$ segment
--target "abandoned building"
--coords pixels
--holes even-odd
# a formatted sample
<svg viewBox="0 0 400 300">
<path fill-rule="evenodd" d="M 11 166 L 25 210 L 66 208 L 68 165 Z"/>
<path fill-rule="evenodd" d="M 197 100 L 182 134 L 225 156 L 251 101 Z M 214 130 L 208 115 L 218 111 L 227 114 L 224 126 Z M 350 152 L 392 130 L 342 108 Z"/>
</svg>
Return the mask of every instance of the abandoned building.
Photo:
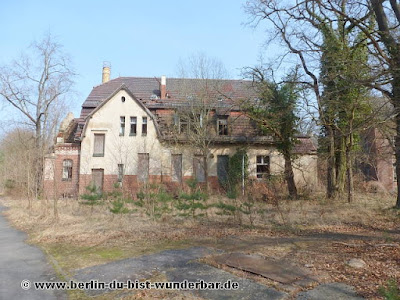
<svg viewBox="0 0 400 300">
<path fill-rule="evenodd" d="M 357 166 L 364 176 L 366 182 L 372 183 L 370 188 L 373 190 L 392 192 L 396 190 L 397 186 L 397 180 L 395 166 L 394 143 L 393 133 L 383 132 L 378 128 L 374 127 L 367 130 L 362 134 L 360 142 L 361 146 L 361 154 L 359 160 L 358 158 Z"/>
<path fill-rule="evenodd" d="M 79 118 L 69 114 L 62 123 L 52 151 L 45 159 L 44 190 L 47 197 L 60 196 L 76 196 L 86 192 L 86 187 L 93 184 L 101 191 L 111 191 L 116 185 L 128 190 L 135 191 L 144 182 L 156 182 L 179 185 L 189 178 L 196 178 L 198 182 L 208 182 L 212 188 L 217 188 L 227 175 L 229 157 L 236 153 L 237 149 L 245 147 L 248 158 L 248 177 L 253 180 L 261 180 L 268 176 L 283 173 L 284 161 L 274 145 L 271 136 L 262 135 L 257 126 L 241 111 L 238 102 L 255 97 L 252 82 L 243 80 L 220 80 L 169 78 L 163 77 L 159 78 L 121 77 L 110 80 L 110 67 L 104 66 L 102 84 L 95 86 L 83 104 Z M 317 157 L 316 148 L 309 137 L 298 137 L 299 142 L 293 150 L 297 155 L 294 165 L 295 180 L 298 184 L 312 186 L 317 183 Z M 204 157 L 203 147 L 209 148 L 208 157 Z"/>
</svg>

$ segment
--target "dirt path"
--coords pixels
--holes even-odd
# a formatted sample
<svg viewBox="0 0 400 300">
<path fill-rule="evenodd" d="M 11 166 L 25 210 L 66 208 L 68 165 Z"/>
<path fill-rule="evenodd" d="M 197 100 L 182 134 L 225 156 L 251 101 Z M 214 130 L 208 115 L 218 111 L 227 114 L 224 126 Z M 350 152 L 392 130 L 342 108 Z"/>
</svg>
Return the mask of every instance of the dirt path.
<svg viewBox="0 0 400 300">
<path fill-rule="evenodd" d="M 0 299 L 25 299 L 29 300 L 66 299 L 66 294 L 59 291 L 44 291 L 36 290 L 32 287 L 26 290 L 21 288 L 21 280 L 29 280 L 31 283 L 41 281 L 58 281 L 53 269 L 47 261 L 45 256 L 41 250 L 36 247 L 24 243 L 28 235 L 22 232 L 10 227 L 7 221 L 1 213 L 6 209 L 0 205 L 0 295 Z"/>
</svg>

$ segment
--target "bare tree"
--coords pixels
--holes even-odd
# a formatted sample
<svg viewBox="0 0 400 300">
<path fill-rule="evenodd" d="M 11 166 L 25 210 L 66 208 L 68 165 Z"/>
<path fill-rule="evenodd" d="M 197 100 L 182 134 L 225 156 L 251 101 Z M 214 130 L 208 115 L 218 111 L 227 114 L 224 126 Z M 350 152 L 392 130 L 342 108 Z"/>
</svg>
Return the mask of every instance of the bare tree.
<svg viewBox="0 0 400 300">
<path fill-rule="evenodd" d="M 352 200 L 352 155 L 354 140 L 353 135 L 373 123 L 373 113 L 365 114 L 361 117 L 356 115 L 360 112 L 360 107 L 365 106 L 365 87 L 371 87 L 376 75 L 367 71 L 375 68 L 366 65 L 367 57 L 363 52 L 366 47 L 366 39 L 371 33 L 369 13 L 364 14 L 365 7 L 358 3 L 346 0 L 334 1 L 301 0 L 289 1 L 263 0 L 254 0 L 247 3 L 246 10 L 252 18 L 251 23 L 257 26 L 261 21 L 266 20 L 273 26 L 270 35 L 271 40 L 277 39 L 286 46 L 287 50 L 283 56 L 282 60 L 289 54 L 294 54 L 303 70 L 303 76 L 300 82 L 314 92 L 315 102 L 319 115 L 319 125 L 324 128 L 327 139 L 328 164 L 327 181 L 327 194 L 330 198 L 335 197 L 339 189 L 344 186 L 344 175 L 347 170 L 348 194 L 348 200 Z M 362 30 L 344 16 L 349 14 L 357 15 L 359 21 L 369 25 Z M 334 6 L 335 10 L 327 6 Z M 340 158 L 336 153 L 341 153 Z"/>
<path fill-rule="evenodd" d="M 51 129 L 54 119 L 53 110 L 69 92 L 73 83 L 72 79 L 74 75 L 67 55 L 63 53 L 62 46 L 55 42 L 52 36 L 48 34 L 41 41 L 33 43 L 30 48 L 31 52 L 23 54 L 20 59 L 14 61 L 9 65 L 0 67 L 0 94 L 5 102 L 21 114 L 26 123 L 34 129 L 34 146 L 36 154 L 35 166 L 35 187 L 36 193 L 39 193 L 42 185 L 43 161 L 43 157 L 45 150 L 45 145 L 46 129 Z"/>
<path fill-rule="evenodd" d="M 227 77 L 227 73 L 225 68 L 219 60 L 208 57 L 202 53 L 190 56 L 186 61 L 181 60 L 178 65 L 180 78 L 184 78 L 178 88 L 178 96 L 180 104 L 176 107 L 172 131 L 175 137 L 174 139 L 177 144 L 185 143 L 191 147 L 191 151 L 193 155 L 198 155 L 198 160 L 195 159 L 194 168 L 197 166 L 204 171 L 204 179 L 208 188 L 208 165 L 212 147 L 218 139 L 217 121 L 216 109 L 226 97 L 222 92 L 222 79 Z"/>
<path fill-rule="evenodd" d="M 32 197 L 32 187 L 34 184 L 33 176 L 34 172 L 34 134 L 32 131 L 25 128 L 15 128 L 5 134 L 5 135 L 0 141 L 0 184 L 4 187 L 5 191 L 15 194 L 26 196 L 29 201 Z"/>
</svg>

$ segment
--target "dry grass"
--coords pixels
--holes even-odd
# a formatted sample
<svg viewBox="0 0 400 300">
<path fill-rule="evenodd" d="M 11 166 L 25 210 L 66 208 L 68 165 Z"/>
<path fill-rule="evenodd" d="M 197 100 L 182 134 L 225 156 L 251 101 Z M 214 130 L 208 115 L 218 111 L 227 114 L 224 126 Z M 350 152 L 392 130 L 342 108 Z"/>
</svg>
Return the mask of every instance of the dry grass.
<svg viewBox="0 0 400 300">
<path fill-rule="evenodd" d="M 350 272 L 343 264 L 343 249 L 335 249 L 330 242 L 321 248 L 311 244 L 301 242 L 273 247 L 260 245 L 253 248 L 249 241 L 264 237 L 290 236 L 312 232 L 368 233 L 379 238 L 383 238 L 389 242 L 398 237 L 399 223 L 399 212 L 389 208 L 395 205 L 395 198 L 374 194 L 357 195 L 354 203 L 349 204 L 343 201 L 328 202 L 321 196 L 315 196 L 315 200 L 279 201 L 280 205 L 257 201 L 250 216 L 244 214 L 231 216 L 218 214 L 218 209 L 214 208 L 207 211 L 207 216 L 195 219 L 166 215 L 156 222 L 146 215 L 143 209 L 129 206 L 137 211 L 127 214 L 117 215 L 110 213 L 108 204 L 91 207 L 74 200 L 59 200 L 57 205 L 58 219 L 54 217 L 53 202 L 43 201 L 33 201 L 31 209 L 27 209 L 28 204 L 26 200 L 1 199 L 1 202 L 10 208 L 4 213 L 13 225 L 29 234 L 29 242 L 38 245 L 54 258 L 68 277 L 74 269 L 86 267 L 128 257 L 157 252 L 166 249 L 188 247 L 194 245 L 217 246 L 228 251 L 230 246 L 224 247 L 225 238 L 232 237 L 242 239 L 244 244 L 249 242 L 248 251 L 278 258 L 288 256 L 302 264 L 306 263 L 318 265 L 314 270 L 331 273 L 331 277 L 345 281 L 346 276 L 353 280 L 360 278 L 355 275 L 344 275 L 339 272 Z M 126 295 L 124 299 L 183 299 L 188 297 L 176 292 L 145 291 L 134 295 Z M 381 284 L 382 280 L 374 280 L 372 289 L 363 284 L 359 289 L 364 295 L 376 297 L 375 286 Z M 363 254 L 346 256 L 364 257 L 370 261 L 382 254 L 372 247 Z M 231 199 L 214 196 L 207 201 L 232 203 Z M 384 267 L 392 270 L 396 260 L 390 260 L 389 264 L 378 262 Z M 397 279 L 399 275 L 397 271 L 389 271 Z M 332 261 L 338 267 L 332 268 L 328 261 Z M 81 299 L 81 294 L 75 295 L 71 298 Z M 249 226 L 251 216 L 254 226 Z M 329 250 L 327 257 L 322 251 Z M 368 275 L 370 280 L 374 276 Z"/>
</svg>

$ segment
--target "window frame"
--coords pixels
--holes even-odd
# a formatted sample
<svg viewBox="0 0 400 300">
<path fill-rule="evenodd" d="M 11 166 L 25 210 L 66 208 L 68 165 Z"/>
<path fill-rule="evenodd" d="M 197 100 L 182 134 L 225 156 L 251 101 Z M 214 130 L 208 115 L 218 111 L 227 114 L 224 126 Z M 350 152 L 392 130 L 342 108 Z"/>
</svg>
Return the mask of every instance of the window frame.
<svg viewBox="0 0 400 300">
<path fill-rule="evenodd" d="M 64 159 L 62 165 L 62 181 L 72 181 L 72 179 L 73 173 L 72 175 L 73 167 L 73 160 L 71 159 Z M 68 162 L 70 162 L 70 166 L 67 166 L 64 164 Z M 65 170 L 67 170 L 67 177 L 64 177 L 65 173 Z"/>
<path fill-rule="evenodd" d="M 269 155 L 257 155 L 256 158 L 256 178 L 260 180 L 263 179 L 270 177 L 271 173 L 270 166 L 270 162 L 271 160 Z M 265 168 L 266 166 L 267 170 L 268 171 L 259 171 L 259 167 Z M 259 163 L 259 157 L 261 161 Z M 265 161 L 265 158 L 267 158 L 267 161 Z"/>
<path fill-rule="evenodd" d="M 143 116 L 145 117 L 142 117 L 142 136 L 146 136 L 147 135 L 148 125 L 148 120 L 147 116 Z"/>
<path fill-rule="evenodd" d="M 120 127 L 119 136 L 124 136 L 125 134 L 125 123 L 126 119 L 125 116 L 120 116 Z"/>
<path fill-rule="evenodd" d="M 229 117 L 223 117 L 219 116 L 217 120 L 217 132 L 218 136 L 227 136 L 229 135 L 228 118 Z M 226 124 L 223 124 L 224 123 Z"/>
<path fill-rule="evenodd" d="M 137 134 L 137 117 L 133 116 L 131 116 L 130 119 L 130 131 L 129 135 L 132 136 L 136 136 Z"/>
<path fill-rule="evenodd" d="M 94 142 L 93 149 L 93 157 L 104 157 L 105 153 L 105 134 L 103 133 L 94 133 L 94 137 L 93 144 Z M 103 140 L 102 148 L 102 152 L 100 153 L 101 152 L 96 153 L 96 136 L 102 136 Z"/>
</svg>

